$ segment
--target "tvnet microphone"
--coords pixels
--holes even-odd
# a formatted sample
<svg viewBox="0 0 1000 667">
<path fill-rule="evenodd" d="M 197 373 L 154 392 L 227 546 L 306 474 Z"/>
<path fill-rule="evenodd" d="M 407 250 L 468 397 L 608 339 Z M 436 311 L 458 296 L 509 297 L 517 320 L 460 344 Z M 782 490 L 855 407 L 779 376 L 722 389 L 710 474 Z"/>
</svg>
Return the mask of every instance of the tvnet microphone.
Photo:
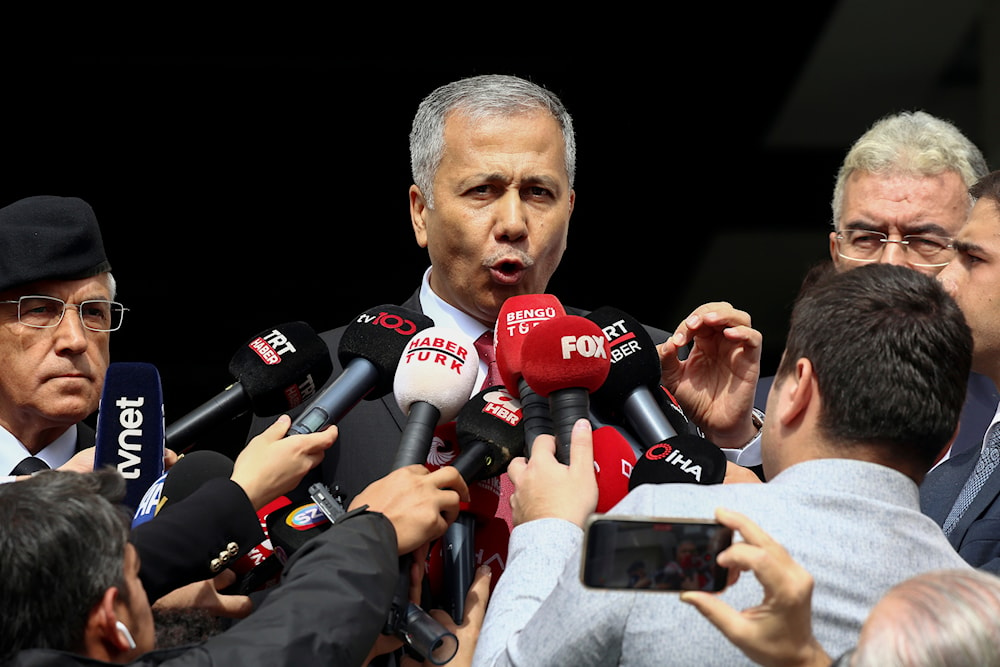
<svg viewBox="0 0 1000 667">
<path fill-rule="evenodd" d="M 531 446 L 538 434 L 554 434 L 547 396 L 540 396 L 533 390 L 523 376 L 522 346 L 527 333 L 541 322 L 566 315 L 564 307 L 553 294 L 530 294 L 510 297 L 502 304 L 496 323 L 494 333 L 497 367 L 505 386 L 521 404 L 525 445 L 525 455 L 530 457 Z"/>
<path fill-rule="evenodd" d="M 402 432 L 393 468 L 397 469 L 412 464 L 425 464 L 432 444 L 435 426 L 452 421 L 467 402 L 475 384 L 478 367 L 478 357 L 473 340 L 459 330 L 433 326 L 421 331 L 411 338 L 399 358 L 394 379 L 393 392 L 400 410 L 408 417 Z"/>
<path fill-rule="evenodd" d="M 164 472 L 164 413 L 162 387 L 158 370 L 151 364 L 139 362 L 115 362 L 108 365 L 99 406 L 96 429 L 94 470 L 109 466 L 118 471 L 126 480 L 126 493 L 123 504 L 135 512 L 146 492 Z"/>
<path fill-rule="evenodd" d="M 601 328 L 609 342 L 611 366 L 606 381 L 590 396 L 596 414 L 626 425 L 645 447 L 677 435 L 678 431 L 662 408 L 654 392 L 664 393 L 660 386 L 661 368 L 658 352 L 650 335 L 638 320 L 613 307 L 603 306 L 586 316 Z"/>
<path fill-rule="evenodd" d="M 398 362 L 408 342 L 416 333 L 433 325 L 433 320 L 419 312 L 399 306 L 387 304 L 372 308 L 360 314 L 346 327 L 338 347 L 338 358 L 344 369 L 337 378 L 310 401 L 289 429 L 288 434 L 312 433 L 336 423 L 362 399 L 373 400 L 383 397 L 391 391 Z"/>
<path fill-rule="evenodd" d="M 184 451 L 208 430 L 242 415 L 251 410 L 259 416 L 276 415 L 296 407 L 316 393 L 332 374 L 332 362 L 326 345 L 306 322 L 295 321 L 282 324 L 261 332 L 247 341 L 234 355 L 229 364 L 229 371 L 236 381 L 214 397 L 191 412 L 170 424 L 166 430 L 166 445 L 178 452 Z"/>
<path fill-rule="evenodd" d="M 529 386 L 540 395 L 548 397 L 555 434 L 557 459 L 564 464 L 569 464 L 570 440 L 573 424 L 580 418 L 589 418 L 589 395 L 603 384 L 610 370 L 608 342 L 602 330 L 593 322 L 582 316 L 566 315 L 541 322 L 528 333 L 522 345 L 522 372 Z"/>
<path fill-rule="evenodd" d="M 724 482 L 727 464 L 727 458 L 720 448 L 706 439 L 690 434 L 680 434 L 649 447 L 635 463 L 629 481 L 629 491 L 642 484 L 682 483 L 705 484 L 716 484 Z"/>
</svg>

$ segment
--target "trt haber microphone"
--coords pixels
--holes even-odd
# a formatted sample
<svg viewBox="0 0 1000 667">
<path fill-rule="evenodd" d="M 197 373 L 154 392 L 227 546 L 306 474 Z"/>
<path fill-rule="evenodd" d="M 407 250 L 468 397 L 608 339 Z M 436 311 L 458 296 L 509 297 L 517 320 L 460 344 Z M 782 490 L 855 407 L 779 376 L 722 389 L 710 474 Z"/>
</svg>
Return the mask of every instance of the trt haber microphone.
<svg viewBox="0 0 1000 667">
<path fill-rule="evenodd" d="M 582 316 L 566 315 L 541 322 L 526 335 L 522 347 L 522 372 L 529 386 L 540 395 L 548 397 L 555 434 L 557 459 L 566 465 L 569 461 L 570 440 L 573 424 L 580 418 L 589 418 L 589 395 L 603 384 L 609 373 L 610 365 L 608 341 L 603 332 L 595 323 Z"/>
<path fill-rule="evenodd" d="M 94 470 L 107 466 L 114 468 L 126 479 L 126 493 L 123 504 L 135 512 L 146 492 L 164 472 L 164 423 L 162 386 L 158 370 L 151 364 L 139 362 L 116 362 L 109 364 L 106 372 L 97 419 Z"/>
<path fill-rule="evenodd" d="M 660 383 L 661 365 L 654 341 L 639 321 L 620 310 L 604 305 L 586 316 L 601 328 L 609 342 L 611 364 L 608 376 L 602 386 L 592 393 L 591 402 L 596 415 L 613 422 L 624 423 L 645 447 L 677 435 L 678 430 L 661 407 L 656 392 L 663 393 Z M 674 419 L 681 418 L 678 412 Z"/>
<path fill-rule="evenodd" d="M 170 424 L 166 431 L 166 445 L 178 452 L 183 451 L 208 430 L 242 415 L 251 410 L 258 416 L 276 415 L 294 408 L 313 396 L 332 374 L 333 366 L 326 343 L 305 322 L 293 321 L 263 331 L 249 339 L 234 355 L 229 364 L 229 371 L 236 381 L 214 397 L 191 412 Z"/>
<path fill-rule="evenodd" d="M 727 462 L 726 456 L 719 447 L 704 438 L 690 434 L 680 434 L 649 447 L 636 462 L 629 480 L 629 491 L 642 484 L 682 483 L 705 484 L 715 484 L 722 483 L 725 477 Z"/>
<path fill-rule="evenodd" d="M 509 297 L 502 305 L 495 326 L 494 334 L 497 368 L 505 385 L 515 398 L 520 400 L 524 419 L 525 455 L 530 457 L 530 448 L 538 434 L 554 434 L 547 396 L 541 397 L 532 389 L 524 378 L 521 348 L 528 332 L 541 322 L 566 315 L 565 309 L 557 298 L 550 294 L 529 294 Z"/>
<path fill-rule="evenodd" d="M 400 410 L 408 417 L 402 432 L 393 469 L 413 464 L 425 464 L 431 447 L 435 426 L 452 421 L 469 399 L 475 385 L 479 359 L 472 339 L 460 331 L 443 327 L 432 326 L 417 333 L 408 342 L 399 358 L 394 379 L 393 392 Z"/>
<path fill-rule="evenodd" d="M 359 315 L 346 327 L 338 347 L 338 359 L 343 367 L 341 374 L 309 402 L 289 429 L 288 434 L 312 433 L 336 423 L 363 399 L 374 400 L 383 397 L 391 391 L 398 362 L 409 340 L 420 331 L 433 326 L 433 320 L 419 312 L 399 306 L 387 304 L 369 309 Z"/>
</svg>

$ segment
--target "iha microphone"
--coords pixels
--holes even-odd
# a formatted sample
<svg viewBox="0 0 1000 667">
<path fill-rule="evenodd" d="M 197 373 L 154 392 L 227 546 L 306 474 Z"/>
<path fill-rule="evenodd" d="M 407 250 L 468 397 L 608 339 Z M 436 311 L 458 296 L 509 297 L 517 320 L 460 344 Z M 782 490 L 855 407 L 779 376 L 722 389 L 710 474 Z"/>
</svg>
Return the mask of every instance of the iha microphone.
<svg viewBox="0 0 1000 667">
<path fill-rule="evenodd" d="M 573 425 L 579 418 L 589 418 L 589 395 L 603 384 L 610 370 L 608 342 L 602 330 L 593 322 L 582 316 L 566 315 L 541 322 L 526 335 L 522 348 L 522 371 L 526 381 L 537 394 L 548 397 L 555 434 L 557 459 L 563 463 L 569 463 L 570 439 Z"/>
<path fill-rule="evenodd" d="M 116 469 L 126 480 L 126 493 L 123 504 L 135 512 L 146 492 L 164 472 L 164 426 L 162 389 L 159 372 L 152 364 L 137 362 L 116 362 L 109 364 L 106 372 L 97 419 L 94 470 L 107 466 Z"/>
<path fill-rule="evenodd" d="M 467 402 L 475 384 L 479 360 L 474 341 L 459 330 L 433 326 L 421 331 L 411 338 L 399 358 L 394 379 L 393 391 L 398 405 L 407 418 L 400 439 L 393 469 L 413 464 L 425 464 L 431 446 L 435 427 L 439 424 L 452 421 Z"/>
<path fill-rule="evenodd" d="M 502 305 L 496 323 L 494 332 L 497 367 L 505 386 L 521 404 L 526 455 L 530 457 L 530 448 L 538 434 L 554 434 L 547 396 L 539 396 L 523 377 L 522 346 L 526 336 L 538 323 L 567 314 L 561 302 L 552 294 L 528 294 L 509 297 Z"/>
<path fill-rule="evenodd" d="M 629 491 L 642 484 L 682 483 L 705 484 L 715 484 L 722 483 L 725 477 L 727 462 L 726 456 L 718 446 L 703 438 L 690 434 L 682 434 L 667 439 L 648 448 L 636 462 L 629 480 Z"/>
<path fill-rule="evenodd" d="M 433 320 L 419 312 L 399 306 L 388 304 L 369 309 L 359 315 L 346 327 L 338 348 L 338 359 L 344 369 L 338 377 L 309 402 L 289 429 L 289 434 L 315 433 L 330 424 L 335 424 L 361 400 L 375 400 L 388 394 L 392 389 L 396 368 L 402 353 L 410 339 L 419 331 L 433 326 Z"/>
<path fill-rule="evenodd" d="M 260 332 L 240 347 L 230 361 L 229 371 L 236 381 L 207 402 L 169 425 L 166 430 L 166 445 L 178 452 L 184 451 L 209 429 L 231 420 L 251 410 L 258 416 L 276 415 L 296 407 L 315 394 L 332 374 L 332 363 L 326 343 L 305 322 L 293 321 Z"/>
<path fill-rule="evenodd" d="M 639 321 L 617 309 L 605 305 L 586 316 L 601 328 L 609 342 L 611 366 L 606 381 L 590 397 L 596 415 L 618 423 L 624 423 L 645 447 L 677 435 L 678 431 L 661 407 L 655 392 L 664 393 L 660 386 L 661 366 L 655 344 L 648 332 Z"/>
</svg>

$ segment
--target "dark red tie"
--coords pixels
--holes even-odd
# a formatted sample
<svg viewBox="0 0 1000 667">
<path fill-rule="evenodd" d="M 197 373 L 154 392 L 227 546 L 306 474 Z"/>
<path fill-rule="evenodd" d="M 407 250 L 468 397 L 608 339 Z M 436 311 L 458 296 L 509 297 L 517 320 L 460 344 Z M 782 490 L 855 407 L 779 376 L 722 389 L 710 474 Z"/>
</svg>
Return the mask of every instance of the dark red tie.
<svg viewBox="0 0 1000 667">
<path fill-rule="evenodd" d="M 497 365 L 495 354 L 493 331 L 489 329 L 476 340 L 475 345 L 480 358 L 487 364 L 487 374 L 481 389 L 496 385 L 503 384 Z M 500 495 L 496 515 L 507 523 L 509 531 L 513 526 L 510 503 L 510 497 L 514 489 L 513 485 L 505 472 L 500 475 Z"/>
</svg>

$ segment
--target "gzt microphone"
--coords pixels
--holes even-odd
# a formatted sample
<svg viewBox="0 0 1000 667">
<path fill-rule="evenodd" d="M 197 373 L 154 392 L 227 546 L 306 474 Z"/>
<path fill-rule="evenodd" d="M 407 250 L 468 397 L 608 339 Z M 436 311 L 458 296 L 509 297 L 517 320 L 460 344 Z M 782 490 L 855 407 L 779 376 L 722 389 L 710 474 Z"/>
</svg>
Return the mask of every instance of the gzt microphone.
<svg viewBox="0 0 1000 667">
<path fill-rule="evenodd" d="M 655 392 L 664 393 L 660 387 L 661 367 L 659 356 L 651 336 L 638 320 L 615 308 L 604 305 L 586 316 L 601 328 L 609 342 L 611 366 L 606 380 L 590 397 L 596 414 L 626 425 L 645 447 L 677 435 L 678 431 L 660 406 Z"/>
<path fill-rule="evenodd" d="M 419 312 L 399 306 L 388 304 L 369 309 L 357 316 L 345 329 L 338 348 L 338 359 L 344 369 L 336 379 L 309 402 L 289 429 L 288 434 L 315 433 L 330 424 L 335 424 L 360 401 L 380 399 L 391 391 L 398 362 L 408 342 L 416 333 L 433 325 L 433 320 Z"/>
<path fill-rule="evenodd" d="M 598 499 L 595 511 L 604 514 L 628 494 L 631 476 L 637 460 L 635 452 L 626 438 L 612 426 L 603 426 L 593 431 L 593 441 L 594 461 L 598 490 Z"/>
<path fill-rule="evenodd" d="M 166 445 L 178 452 L 184 451 L 208 430 L 242 415 L 251 410 L 258 416 L 277 415 L 296 407 L 315 394 L 332 374 L 332 363 L 326 343 L 305 322 L 293 321 L 263 331 L 251 338 L 236 351 L 229 364 L 229 372 L 236 380 L 212 399 L 169 425 L 166 431 Z"/>
<path fill-rule="evenodd" d="M 146 492 L 164 472 L 164 424 L 162 387 L 159 372 L 152 364 L 137 362 L 117 362 L 108 364 L 97 419 L 94 470 L 107 466 L 114 468 L 126 479 L 126 493 L 123 504 L 135 512 Z"/>
<path fill-rule="evenodd" d="M 566 315 L 541 322 L 526 335 L 522 347 L 522 373 L 529 386 L 540 395 L 548 397 L 555 434 L 557 459 L 564 464 L 569 464 L 570 440 L 573 425 L 579 418 L 589 418 L 589 395 L 603 384 L 610 370 L 608 342 L 601 328 L 584 316 Z"/>
<path fill-rule="evenodd" d="M 452 421 L 467 402 L 475 384 L 479 358 L 472 339 L 459 330 L 433 326 L 419 332 L 410 339 L 399 358 L 394 379 L 393 392 L 400 410 L 407 415 L 407 422 L 403 428 L 393 468 L 400 468 L 412 464 L 425 464 L 431 447 L 435 427 L 439 424 Z"/>
<path fill-rule="evenodd" d="M 682 483 L 705 484 L 721 484 L 726 476 L 727 458 L 720 448 L 706 439 L 690 434 L 682 434 L 667 439 L 648 448 L 636 462 L 629 480 L 629 491 L 642 484 Z"/>
<path fill-rule="evenodd" d="M 494 335 L 497 366 L 504 384 L 514 397 L 519 399 L 522 409 L 525 440 L 525 455 L 530 457 L 530 448 L 538 434 L 554 434 L 547 398 L 538 395 L 523 377 L 522 346 L 526 335 L 540 322 L 566 315 L 564 307 L 555 296 L 548 294 L 529 294 L 509 297 L 502 305 L 495 326 Z"/>
</svg>

